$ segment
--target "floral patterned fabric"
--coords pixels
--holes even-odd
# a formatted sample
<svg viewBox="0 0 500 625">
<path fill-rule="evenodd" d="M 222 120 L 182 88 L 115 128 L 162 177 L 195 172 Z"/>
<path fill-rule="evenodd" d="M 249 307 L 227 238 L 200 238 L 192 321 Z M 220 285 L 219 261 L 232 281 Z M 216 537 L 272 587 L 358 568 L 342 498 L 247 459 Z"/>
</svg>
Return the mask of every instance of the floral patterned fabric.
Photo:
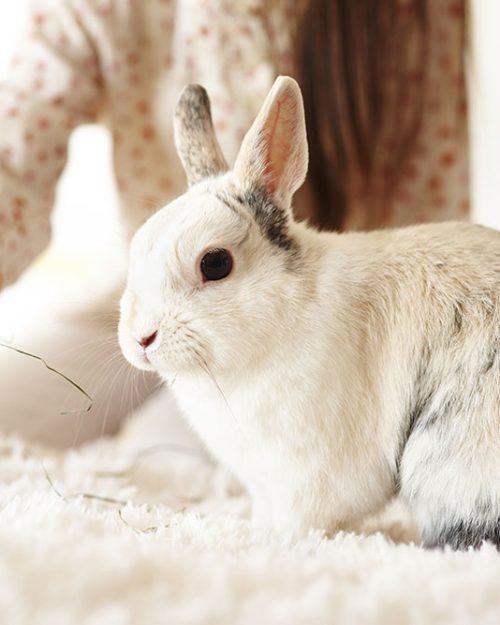
<svg viewBox="0 0 500 625">
<path fill-rule="evenodd" d="M 129 236 L 155 210 L 185 189 L 185 179 L 173 146 L 171 119 L 178 93 L 187 82 L 203 83 L 210 94 L 215 127 L 228 162 L 232 162 L 242 139 L 277 74 L 292 73 L 292 35 L 297 19 L 297 5 L 291 0 L 55 0 L 33 0 L 32 20 L 13 60 L 6 80 L 0 83 L 0 288 L 14 281 L 50 240 L 49 223 L 56 185 L 66 161 L 69 134 L 79 124 L 100 120 L 110 128 L 113 140 L 114 168 L 120 195 L 124 225 Z M 432 41 L 430 67 L 432 87 L 426 100 L 422 130 L 417 149 L 407 168 L 390 221 L 394 224 L 465 217 L 468 213 L 467 134 L 454 132 L 466 117 L 465 93 L 456 26 L 463 17 L 463 2 L 432 0 Z"/>
</svg>

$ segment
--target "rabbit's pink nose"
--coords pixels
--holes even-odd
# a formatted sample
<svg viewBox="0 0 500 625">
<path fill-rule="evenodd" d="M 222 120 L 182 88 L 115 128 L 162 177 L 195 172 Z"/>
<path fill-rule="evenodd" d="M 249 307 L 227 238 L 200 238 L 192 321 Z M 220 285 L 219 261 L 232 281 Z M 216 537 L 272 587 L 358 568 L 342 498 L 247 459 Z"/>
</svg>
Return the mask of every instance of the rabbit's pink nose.
<svg viewBox="0 0 500 625">
<path fill-rule="evenodd" d="M 138 341 L 141 346 L 145 349 L 146 348 L 153 343 L 157 336 L 158 332 L 156 330 L 154 333 L 146 337 L 144 337 L 140 340 Z"/>
</svg>

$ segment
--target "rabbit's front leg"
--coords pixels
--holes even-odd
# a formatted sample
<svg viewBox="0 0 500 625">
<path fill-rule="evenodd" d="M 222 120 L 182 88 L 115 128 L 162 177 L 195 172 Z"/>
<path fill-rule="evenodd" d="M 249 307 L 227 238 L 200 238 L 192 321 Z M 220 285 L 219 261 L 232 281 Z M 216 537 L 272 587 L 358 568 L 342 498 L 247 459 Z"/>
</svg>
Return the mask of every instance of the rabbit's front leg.
<svg viewBox="0 0 500 625">
<path fill-rule="evenodd" d="M 290 533 L 297 537 L 304 536 L 311 529 L 318 529 L 330 531 L 337 525 L 324 515 L 324 508 L 318 504 L 311 506 L 311 497 L 304 497 L 292 489 L 288 489 L 283 484 L 274 486 L 268 484 L 266 488 L 248 488 L 252 501 L 252 522 L 258 525 L 269 527 L 280 532 Z"/>
<path fill-rule="evenodd" d="M 251 497 L 252 505 L 252 513 L 251 517 L 252 521 L 255 525 L 273 528 L 278 531 L 289 531 L 293 529 L 294 521 L 293 511 L 289 503 L 286 502 L 282 492 L 280 494 L 279 489 L 270 489 L 254 485 L 248 488 Z"/>
</svg>

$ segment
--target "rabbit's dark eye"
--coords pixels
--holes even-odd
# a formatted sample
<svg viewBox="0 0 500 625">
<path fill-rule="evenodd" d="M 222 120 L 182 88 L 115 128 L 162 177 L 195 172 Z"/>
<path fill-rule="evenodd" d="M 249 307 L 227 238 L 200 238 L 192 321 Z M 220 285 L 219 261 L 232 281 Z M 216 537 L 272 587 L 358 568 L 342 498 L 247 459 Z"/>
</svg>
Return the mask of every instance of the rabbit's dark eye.
<svg viewBox="0 0 500 625">
<path fill-rule="evenodd" d="M 208 252 L 202 257 L 200 265 L 201 273 L 205 281 L 213 281 L 220 280 L 228 276 L 232 269 L 233 263 L 231 255 L 226 249 L 216 249 Z"/>
</svg>

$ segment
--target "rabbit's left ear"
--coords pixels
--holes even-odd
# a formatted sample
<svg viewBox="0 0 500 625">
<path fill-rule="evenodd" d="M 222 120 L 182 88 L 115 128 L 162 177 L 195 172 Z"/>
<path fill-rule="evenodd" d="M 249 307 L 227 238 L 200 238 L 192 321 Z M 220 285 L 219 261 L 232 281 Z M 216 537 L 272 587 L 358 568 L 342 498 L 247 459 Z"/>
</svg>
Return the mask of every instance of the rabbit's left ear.
<svg viewBox="0 0 500 625">
<path fill-rule="evenodd" d="M 300 89 L 296 81 L 286 75 L 277 78 L 256 119 L 244 139 L 234 167 L 234 171 L 239 182 L 245 187 L 259 187 L 269 194 L 282 200 L 289 201 L 295 192 L 302 184 L 306 176 L 308 164 L 308 152 L 303 102 Z"/>
<path fill-rule="evenodd" d="M 214 131 L 211 114 L 210 101 L 205 89 L 199 85 L 189 83 L 181 93 L 174 113 L 174 138 L 177 151 L 186 173 L 189 186 L 205 178 L 219 175 L 225 173 L 228 168 Z"/>
</svg>

